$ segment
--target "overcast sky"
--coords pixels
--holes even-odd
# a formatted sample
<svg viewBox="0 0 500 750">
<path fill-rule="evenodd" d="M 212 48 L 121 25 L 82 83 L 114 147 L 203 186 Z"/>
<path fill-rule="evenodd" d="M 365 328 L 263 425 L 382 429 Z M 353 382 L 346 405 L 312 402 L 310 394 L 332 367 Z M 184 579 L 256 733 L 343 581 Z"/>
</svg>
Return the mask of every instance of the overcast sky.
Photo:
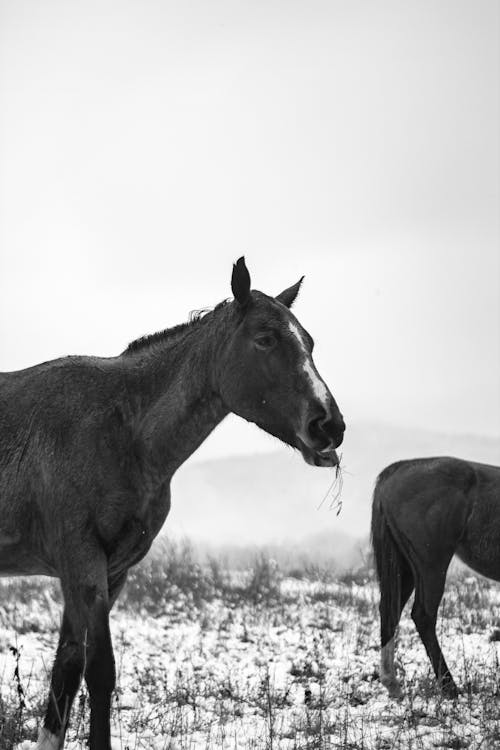
<svg viewBox="0 0 500 750">
<path fill-rule="evenodd" d="M 185 320 L 190 310 L 214 304 L 230 295 L 231 262 L 244 253 L 256 288 L 275 294 L 305 273 L 306 281 L 294 311 L 316 340 L 316 363 L 349 421 L 378 420 L 448 432 L 500 434 L 499 72 L 499 6 L 496 0 L 328 1 L 174 2 L 147 0 L 85 2 L 0 0 L 0 370 L 13 370 L 68 353 L 115 355 L 133 338 Z M 202 455 L 274 448 L 276 443 L 234 418 L 216 432 Z"/>
</svg>

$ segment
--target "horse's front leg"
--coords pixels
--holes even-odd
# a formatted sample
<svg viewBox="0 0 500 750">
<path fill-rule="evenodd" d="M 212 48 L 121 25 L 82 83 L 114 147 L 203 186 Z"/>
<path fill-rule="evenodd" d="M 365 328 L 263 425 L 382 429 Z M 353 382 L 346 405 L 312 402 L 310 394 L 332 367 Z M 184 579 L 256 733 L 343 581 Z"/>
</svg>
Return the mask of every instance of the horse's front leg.
<svg viewBox="0 0 500 750">
<path fill-rule="evenodd" d="M 60 630 L 59 642 L 52 672 L 50 690 L 47 709 L 43 727 L 40 731 L 36 748 L 40 750 L 57 750 L 63 746 L 66 729 L 72 704 L 80 683 L 84 667 L 84 650 L 83 645 L 74 634 L 70 620 L 65 609 Z"/>
<path fill-rule="evenodd" d="M 85 639 L 79 642 L 75 636 L 65 607 L 60 632 L 59 643 L 53 668 L 48 705 L 43 727 L 40 731 L 37 744 L 29 746 L 39 750 L 58 750 L 63 747 L 66 730 L 73 701 L 84 673 L 86 656 L 85 651 Z M 123 571 L 120 575 L 108 580 L 108 592 L 109 608 L 111 609 L 126 579 L 127 571 Z"/>
<path fill-rule="evenodd" d="M 111 697 L 115 684 L 115 668 L 109 623 L 110 600 L 108 586 L 107 557 L 97 542 L 84 544 L 77 550 L 72 550 L 64 565 L 65 571 L 61 577 L 61 581 L 65 603 L 65 613 L 74 636 L 74 641 L 78 646 L 83 668 L 80 673 L 84 675 L 89 692 L 90 712 L 90 733 L 89 744 L 90 750 L 111 750 L 110 737 L 110 719 Z M 62 724 L 59 733 L 61 748 L 63 742 L 64 728 Z"/>
</svg>

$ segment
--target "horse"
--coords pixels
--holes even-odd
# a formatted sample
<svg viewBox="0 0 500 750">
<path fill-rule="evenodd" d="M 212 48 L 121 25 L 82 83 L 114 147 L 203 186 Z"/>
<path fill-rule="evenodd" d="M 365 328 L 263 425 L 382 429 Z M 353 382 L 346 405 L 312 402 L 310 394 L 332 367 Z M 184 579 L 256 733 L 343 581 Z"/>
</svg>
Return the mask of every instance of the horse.
<svg viewBox="0 0 500 750">
<path fill-rule="evenodd" d="M 72 703 L 83 676 L 88 687 L 90 711 L 89 750 L 110 750 L 110 704 L 116 679 L 109 623 L 110 612 L 126 580 L 128 570 L 146 555 L 170 510 L 170 482 L 175 472 L 231 411 L 298 450 L 306 462 L 317 467 L 338 467 L 337 448 L 343 440 L 345 422 L 334 398 L 316 368 L 312 358 L 313 340 L 290 310 L 298 294 L 303 278 L 274 297 L 253 289 L 243 256 L 233 266 L 231 284 L 233 296 L 207 313 L 196 315 L 188 322 L 134 341 L 117 357 L 68 356 L 19 371 L 0 374 L 0 573 L 8 576 L 41 574 L 60 578 L 64 608 L 45 717 L 35 746 L 37 750 L 59 750 L 63 747 Z"/>
<path fill-rule="evenodd" d="M 500 467 L 449 457 L 434 457 L 401 461 L 390 465 L 381 472 L 377 480 L 373 497 L 371 535 L 380 593 L 381 681 L 391 697 L 401 698 L 402 690 L 394 669 L 394 638 L 402 611 L 411 594 L 415 591 L 411 616 L 431 662 L 439 686 L 446 697 L 457 698 L 458 690 L 444 658 L 436 634 L 436 625 L 438 609 L 444 590 L 448 567 L 454 555 L 482 575 L 500 582 Z"/>
</svg>

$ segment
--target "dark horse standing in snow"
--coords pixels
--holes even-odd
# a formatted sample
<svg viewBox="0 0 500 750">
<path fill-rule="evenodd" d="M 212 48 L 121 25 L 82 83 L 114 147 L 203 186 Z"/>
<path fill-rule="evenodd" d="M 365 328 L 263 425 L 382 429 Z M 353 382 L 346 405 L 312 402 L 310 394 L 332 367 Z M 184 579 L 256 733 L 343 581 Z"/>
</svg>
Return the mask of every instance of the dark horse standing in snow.
<svg viewBox="0 0 500 750">
<path fill-rule="evenodd" d="M 231 411 L 299 450 L 308 464 L 329 467 L 339 464 L 335 448 L 342 442 L 345 426 L 341 413 L 312 360 L 313 340 L 289 310 L 299 291 L 300 281 L 274 298 L 250 289 L 250 277 L 242 257 L 233 267 L 232 284 L 233 300 L 222 303 L 203 317 L 133 342 L 122 355 L 114 358 L 68 357 L 0 376 L 0 572 L 6 576 L 40 574 L 60 577 L 64 600 L 64 610 L 45 720 L 36 747 L 40 750 L 62 749 L 71 706 L 83 674 L 88 687 L 90 700 L 90 750 L 110 750 L 110 701 L 116 679 L 109 625 L 109 613 L 127 577 L 127 570 L 145 556 L 170 509 L 170 482 L 174 473 Z"/>
<path fill-rule="evenodd" d="M 401 697 L 401 689 L 394 670 L 394 637 L 403 609 L 414 589 L 415 595 L 411 615 L 431 662 L 440 687 L 447 696 L 456 697 L 457 689 L 442 653 L 436 635 L 437 612 L 443 594 L 448 567 L 454 554 L 474 570 L 488 577 L 500 582 L 500 467 L 452 458 L 443 457 L 408 460 L 390 465 L 379 474 L 373 498 L 372 521 L 372 540 L 380 588 L 381 656 L 381 680 L 392 697 Z"/>
</svg>

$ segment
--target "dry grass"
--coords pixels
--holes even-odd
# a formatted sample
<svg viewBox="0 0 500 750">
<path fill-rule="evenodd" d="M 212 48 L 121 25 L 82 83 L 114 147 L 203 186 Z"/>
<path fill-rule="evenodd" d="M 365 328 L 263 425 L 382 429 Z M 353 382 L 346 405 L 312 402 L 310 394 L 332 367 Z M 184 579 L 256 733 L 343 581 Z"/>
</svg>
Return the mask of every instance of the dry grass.
<svg viewBox="0 0 500 750">
<path fill-rule="evenodd" d="M 378 681 L 378 633 L 377 592 L 369 567 L 339 577 L 326 569 L 284 570 L 261 554 L 247 570 L 228 570 L 220 560 L 199 561 L 188 545 L 172 547 L 136 568 L 112 615 L 118 678 L 113 711 L 114 734 L 128 750 L 143 748 L 190 750 L 282 750 L 376 749 L 445 747 L 500 748 L 500 728 L 498 710 L 499 676 L 496 643 L 500 621 L 500 592 L 495 584 L 463 572 L 452 573 L 440 614 L 440 639 L 463 693 L 457 702 L 444 700 L 437 690 L 422 647 L 407 614 L 400 628 L 399 669 L 407 693 L 400 704 L 389 701 Z M 59 591 L 57 584 L 47 579 L 18 580 L 1 584 L 4 605 L 0 611 L 0 649 L 4 667 L 0 687 L 0 750 L 10 750 L 17 741 L 34 738 L 42 717 L 50 662 L 57 638 Z M 85 748 L 88 717 L 86 692 L 83 688 L 74 706 L 68 747 Z M 38 646 L 44 658 L 35 655 Z"/>
</svg>

